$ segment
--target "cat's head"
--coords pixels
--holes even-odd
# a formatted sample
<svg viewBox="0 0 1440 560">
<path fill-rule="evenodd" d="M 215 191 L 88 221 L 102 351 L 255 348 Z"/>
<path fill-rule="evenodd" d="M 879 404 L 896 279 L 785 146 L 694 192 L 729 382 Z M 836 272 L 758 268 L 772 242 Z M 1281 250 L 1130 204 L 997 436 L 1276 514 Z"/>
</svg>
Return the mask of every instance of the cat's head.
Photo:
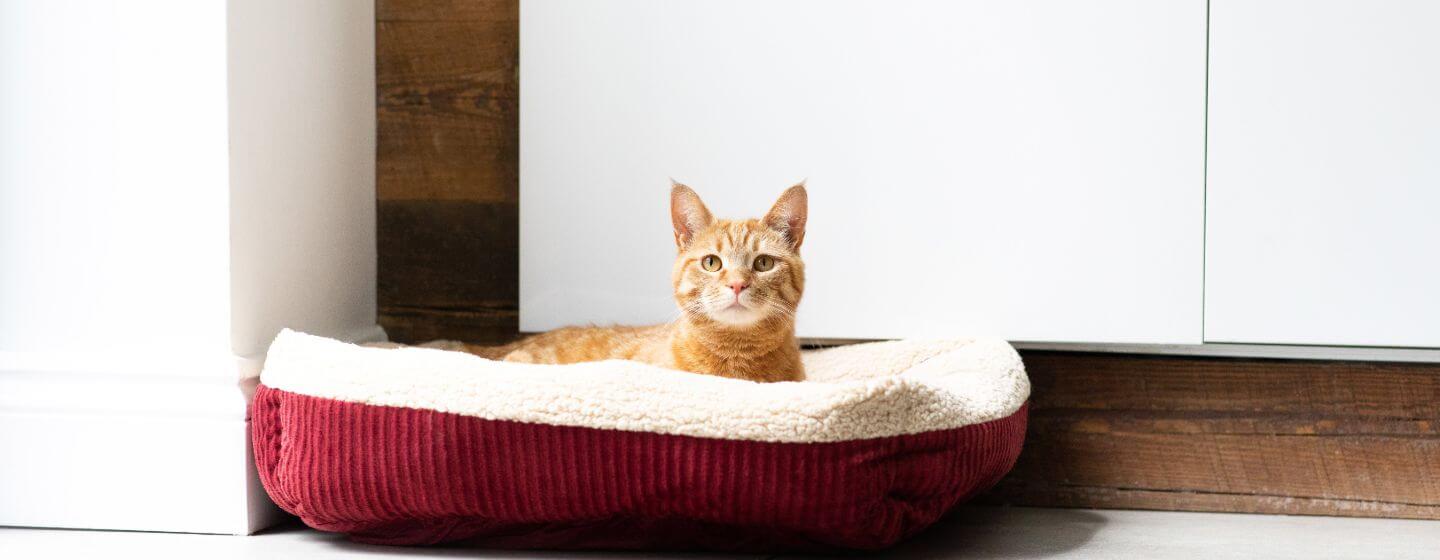
<svg viewBox="0 0 1440 560">
<path fill-rule="evenodd" d="M 675 239 L 679 250 L 672 276 L 675 297 L 684 314 L 694 320 L 732 327 L 747 327 L 763 322 L 788 321 L 793 317 L 802 295 L 804 283 L 804 265 L 798 252 L 804 238 L 807 213 L 807 193 L 802 183 L 786 189 L 762 219 L 734 220 L 714 219 L 695 191 L 676 182 L 671 191 L 671 210 Z"/>
</svg>

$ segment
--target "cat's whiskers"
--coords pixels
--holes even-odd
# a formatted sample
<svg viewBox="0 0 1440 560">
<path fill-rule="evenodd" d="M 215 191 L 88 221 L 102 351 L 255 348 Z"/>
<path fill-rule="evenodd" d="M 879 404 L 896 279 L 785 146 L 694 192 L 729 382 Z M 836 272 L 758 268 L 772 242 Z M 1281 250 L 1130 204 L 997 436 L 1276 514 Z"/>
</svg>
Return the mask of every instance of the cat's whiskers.
<svg viewBox="0 0 1440 560">
<path fill-rule="evenodd" d="M 759 301 L 764 308 L 777 312 L 790 319 L 795 318 L 795 312 L 782 301 L 771 296 L 767 296 L 758 294 L 752 294 L 752 298 Z"/>
<path fill-rule="evenodd" d="M 673 322 L 685 316 L 704 316 L 709 303 L 701 298 L 696 298 L 678 307 L 677 313 L 671 322 Z"/>
</svg>

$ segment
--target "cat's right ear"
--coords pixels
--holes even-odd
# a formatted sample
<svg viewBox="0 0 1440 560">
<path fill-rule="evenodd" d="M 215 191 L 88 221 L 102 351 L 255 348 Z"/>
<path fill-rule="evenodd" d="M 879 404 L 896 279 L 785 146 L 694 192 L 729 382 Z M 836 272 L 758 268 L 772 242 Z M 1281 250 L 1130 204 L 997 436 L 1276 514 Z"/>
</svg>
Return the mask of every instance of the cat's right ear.
<svg viewBox="0 0 1440 560">
<path fill-rule="evenodd" d="M 671 199 L 671 213 L 677 247 L 682 249 L 689 244 L 696 234 L 713 222 L 713 217 L 700 198 L 693 190 L 686 186 L 672 180 Z"/>
</svg>

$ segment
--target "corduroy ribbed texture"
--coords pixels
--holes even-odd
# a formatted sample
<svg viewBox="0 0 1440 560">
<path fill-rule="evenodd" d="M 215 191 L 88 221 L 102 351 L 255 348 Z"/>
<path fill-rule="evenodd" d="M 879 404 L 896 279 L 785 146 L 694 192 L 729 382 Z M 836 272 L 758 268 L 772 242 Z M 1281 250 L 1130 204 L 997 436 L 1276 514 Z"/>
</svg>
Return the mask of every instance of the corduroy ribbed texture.
<svg viewBox="0 0 1440 560">
<path fill-rule="evenodd" d="M 427 544 L 455 541 L 502 547 L 547 548 L 764 550 L 882 549 L 928 526 L 957 503 L 1000 480 L 1018 458 L 1026 426 L 1026 407 L 1005 418 L 955 429 L 884 438 L 825 443 L 769 443 L 499 421 L 426 410 L 350 403 L 275 390 L 261 385 L 251 406 L 255 454 L 264 487 L 277 504 L 317 529 L 347 533 L 359 541 L 392 544 Z"/>
</svg>

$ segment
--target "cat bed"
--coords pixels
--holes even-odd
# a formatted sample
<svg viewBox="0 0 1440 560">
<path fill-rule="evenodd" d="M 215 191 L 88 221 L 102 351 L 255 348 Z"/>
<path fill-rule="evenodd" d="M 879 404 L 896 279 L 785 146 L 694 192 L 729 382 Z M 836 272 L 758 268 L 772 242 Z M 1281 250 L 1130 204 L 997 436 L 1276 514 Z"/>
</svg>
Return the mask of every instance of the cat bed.
<svg viewBox="0 0 1440 560">
<path fill-rule="evenodd" d="M 753 550 L 879 549 L 926 528 L 952 507 L 997 482 L 1015 462 L 1023 442 L 1029 384 L 1017 352 L 1001 340 L 901 341 L 861 344 L 805 352 L 806 382 L 767 384 L 682 372 L 619 360 L 561 366 L 497 362 L 458 352 L 421 348 L 367 348 L 286 330 L 272 344 L 251 410 L 254 452 L 263 486 L 277 504 L 316 529 L 346 533 L 359 542 L 393 544 L 429 544 L 460 541 L 488 547 Z"/>
</svg>

